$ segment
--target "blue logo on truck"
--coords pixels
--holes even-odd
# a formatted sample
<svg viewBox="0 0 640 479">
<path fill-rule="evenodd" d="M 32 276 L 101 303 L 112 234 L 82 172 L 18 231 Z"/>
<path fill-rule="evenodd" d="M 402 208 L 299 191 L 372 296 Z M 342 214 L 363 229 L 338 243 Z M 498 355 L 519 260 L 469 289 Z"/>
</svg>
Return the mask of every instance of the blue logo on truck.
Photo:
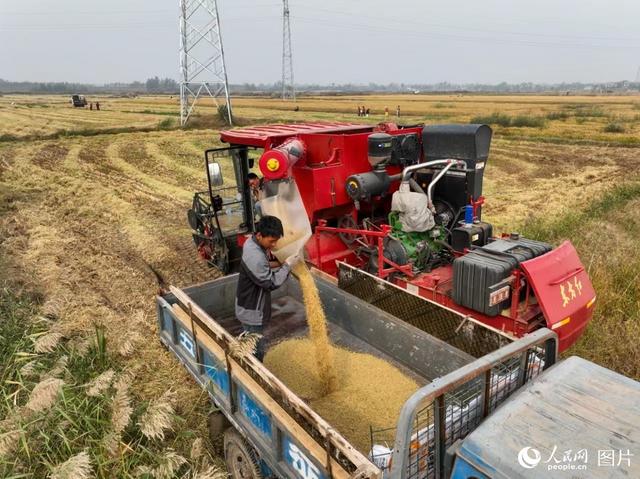
<svg viewBox="0 0 640 479">
<path fill-rule="evenodd" d="M 191 336 L 184 329 L 180 328 L 178 336 L 179 344 L 194 358 L 196 357 L 195 350 L 195 345 Z"/>
<path fill-rule="evenodd" d="M 323 473 L 297 445 L 292 442 L 285 436 L 283 439 L 283 451 L 285 460 L 302 479 L 324 479 L 325 477 Z"/>
<path fill-rule="evenodd" d="M 241 411 L 248 420 L 262 433 L 269 437 L 271 436 L 271 419 L 259 405 L 249 396 L 245 392 L 242 388 L 238 388 L 238 395 Z"/>
</svg>

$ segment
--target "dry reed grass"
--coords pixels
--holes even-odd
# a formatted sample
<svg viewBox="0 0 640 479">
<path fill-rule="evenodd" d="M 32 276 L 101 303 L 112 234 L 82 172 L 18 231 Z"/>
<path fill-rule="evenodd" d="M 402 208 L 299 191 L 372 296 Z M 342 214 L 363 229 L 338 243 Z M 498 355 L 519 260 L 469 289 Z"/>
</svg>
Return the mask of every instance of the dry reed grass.
<svg viewBox="0 0 640 479">
<path fill-rule="evenodd" d="M 54 405 L 65 384 L 63 380 L 56 378 L 47 378 L 35 385 L 25 406 L 25 410 L 29 413 L 38 413 L 50 408 Z"/>
<path fill-rule="evenodd" d="M 186 459 L 171 449 L 167 449 L 164 453 L 155 467 L 147 466 L 142 466 L 138 468 L 136 472 L 138 477 L 145 475 L 149 475 L 156 479 L 170 479 L 174 477 L 178 471 L 187 461 Z"/>
<path fill-rule="evenodd" d="M 87 479 L 94 477 L 92 463 L 90 456 L 86 451 L 80 453 L 73 456 L 63 463 L 60 464 L 53 467 L 51 472 L 50 479 Z"/>
<path fill-rule="evenodd" d="M 53 351 L 57 346 L 63 336 L 61 333 L 55 332 L 50 332 L 41 336 L 34 340 L 34 351 L 37 353 L 48 353 Z"/>
<path fill-rule="evenodd" d="M 90 397 L 96 397 L 104 393 L 110 387 L 115 376 L 115 372 L 113 369 L 109 369 L 98 376 L 92 381 L 87 386 L 86 394 Z"/>
<path fill-rule="evenodd" d="M 172 390 L 168 390 L 159 398 L 150 402 L 146 410 L 139 419 L 138 424 L 143 435 L 150 439 L 163 440 L 165 436 L 165 431 L 173 429 L 172 423 L 174 412 L 174 405 L 177 399 L 176 393 Z"/>
<path fill-rule="evenodd" d="M 255 353 L 258 343 L 262 336 L 261 334 L 243 332 L 236 338 L 236 342 L 231 345 L 230 351 L 232 355 L 239 358 L 243 358 L 251 355 Z"/>
<path fill-rule="evenodd" d="M 115 382 L 114 387 L 116 392 L 112 402 L 111 411 L 111 423 L 113 432 L 117 435 L 122 433 L 129 423 L 133 409 L 131 405 L 131 399 L 129 393 L 129 387 L 131 378 L 126 374 L 119 377 Z"/>
</svg>

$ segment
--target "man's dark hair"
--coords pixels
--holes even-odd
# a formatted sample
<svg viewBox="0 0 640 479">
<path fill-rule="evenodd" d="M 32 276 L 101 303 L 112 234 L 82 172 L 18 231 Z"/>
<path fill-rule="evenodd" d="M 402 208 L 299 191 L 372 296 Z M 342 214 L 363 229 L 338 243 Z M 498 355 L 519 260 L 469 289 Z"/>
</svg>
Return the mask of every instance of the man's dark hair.
<svg viewBox="0 0 640 479">
<path fill-rule="evenodd" d="M 248 180 L 259 179 L 258 175 L 252 172 L 250 172 L 249 174 L 248 172 L 247 178 Z"/>
<path fill-rule="evenodd" d="M 281 238 L 284 234 L 282 223 L 280 219 L 274 216 L 268 216 L 268 215 L 260 218 L 257 224 L 257 233 L 259 233 L 264 237 L 270 237 Z"/>
</svg>

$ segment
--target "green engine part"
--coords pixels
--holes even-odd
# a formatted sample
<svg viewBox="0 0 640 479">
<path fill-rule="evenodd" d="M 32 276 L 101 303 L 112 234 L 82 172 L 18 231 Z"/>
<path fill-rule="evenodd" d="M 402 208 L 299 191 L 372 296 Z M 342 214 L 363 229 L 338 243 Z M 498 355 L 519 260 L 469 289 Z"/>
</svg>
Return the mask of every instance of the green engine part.
<svg viewBox="0 0 640 479">
<path fill-rule="evenodd" d="M 418 269 L 422 269 L 426 268 L 433 253 L 439 253 L 443 247 L 440 242 L 446 240 L 446 231 L 441 225 L 436 225 L 433 229 L 423 232 L 406 232 L 402 230 L 402 225 L 397 212 L 391 212 L 388 217 L 389 224 L 392 228 L 391 236 L 401 242 L 406 252 L 408 257 Z"/>
</svg>

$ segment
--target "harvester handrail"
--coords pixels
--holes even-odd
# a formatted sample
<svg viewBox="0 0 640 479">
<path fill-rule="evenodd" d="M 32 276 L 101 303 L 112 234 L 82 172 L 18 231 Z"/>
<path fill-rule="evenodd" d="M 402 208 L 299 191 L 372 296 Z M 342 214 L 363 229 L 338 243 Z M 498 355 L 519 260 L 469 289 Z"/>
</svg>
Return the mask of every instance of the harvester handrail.
<svg viewBox="0 0 640 479">
<path fill-rule="evenodd" d="M 421 405 L 434 404 L 435 455 L 435 474 L 427 476 L 437 478 L 441 477 L 443 470 L 443 464 L 446 452 L 445 441 L 445 407 L 444 396 L 459 387 L 483 375 L 491 374 L 492 369 L 508 358 L 525 353 L 532 348 L 544 344 L 544 361 L 543 370 L 548 368 L 556 362 L 558 351 L 558 338 L 556 333 L 546 328 L 542 328 L 528 335 L 478 359 L 467 365 L 435 380 L 417 391 L 405 402 L 398 418 L 390 477 L 396 479 L 406 479 L 408 472 L 409 452 L 415 432 L 411 428 Z M 489 413 L 488 408 L 488 384 L 486 384 L 481 398 L 482 402 L 481 412 L 483 420 Z M 518 379 L 523 385 L 526 381 L 526 371 L 521 371 Z"/>
<path fill-rule="evenodd" d="M 454 159 L 441 159 L 437 160 L 433 160 L 406 167 L 403 169 L 401 177 L 402 181 L 408 181 L 408 175 L 414 171 L 432 166 L 443 164 L 453 164 L 464 165 L 464 168 L 467 169 L 467 165 L 466 161 L 462 160 Z"/>
</svg>

